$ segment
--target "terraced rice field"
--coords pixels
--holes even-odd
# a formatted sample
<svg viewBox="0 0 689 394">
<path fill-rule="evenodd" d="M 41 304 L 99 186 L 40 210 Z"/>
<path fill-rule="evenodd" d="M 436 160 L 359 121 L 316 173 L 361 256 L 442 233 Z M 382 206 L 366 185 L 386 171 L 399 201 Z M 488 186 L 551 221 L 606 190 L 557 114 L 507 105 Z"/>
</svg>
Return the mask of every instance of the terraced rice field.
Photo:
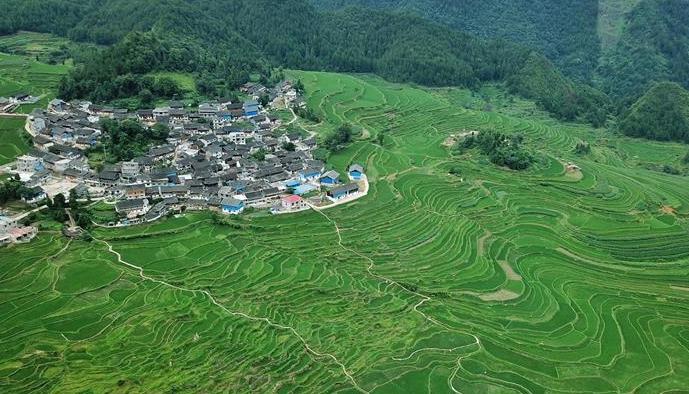
<svg viewBox="0 0 689 394">
<path fill-rule="evenodd" d="M 374 78 L 318 73 L 297 73 L 306 83 L 310 104 L 334 123 L 351 121 L 374 135 L 384 129 L 387 133 L 385 147 L 361 140 L 331 159 L 339 170 L 354 160 L 365 164 L 372 184 L 368 197 L 332 210 L 274 217 L 240 217 L 231 225 L 217 225 L 204 213 L 124 230 L 95 230 L 93 243 L 69 242 L 54 233 L 44 231 L 32 245 L 0 250 L 0 388 L 13 392 L 129 391 L 134 392 L 370 392 L 374 393 L 601 392 L 677 393 L 689 387 L 689 241 L 686 179 L 638 168 L 641 161 L 676 160 L 685 147 L 618 138 L 606 132 L 535 117 L 528 119 L 458 108 L 447 93 L 390 84 Z M 452 132 L 489 128 L 526 134 L 528 144 L 538 150 L 540 162 L 533 170 L 518 174 L 495 167 L 479 156 L 452 157 L 441 144 Z M 580 138 L 593 142 L 593 155 L 583 159 L 570 153 Z M 582 168 L 582 174 L 567 174 L 563 163 L 572 160 Z M 451 166 L 460 166 L 462 178 L 446 174 Z"/>
<path fill-rule="evenodd" d="M 15 34 L 0 36 L 0 51 L 13 54 L 24 55 L 35 58 L 45 56 L 51 52 L 57 50 L 63 46 L 67 46 L 71 44 L 70 40 L 50 34 L 31 32 L 20 32 Z"/>
<path fill-rule="evenodd" d="M 38 103 L 30 105 L 22 105 L 17 112 L 24 113 L 30 113 L 33 108 L 45 108 L 48 102 L 55 97 L 60 80 L 69 71 L 69 66 L 61 65 L 50 65 L 38 62 L 29 57 L 0 53 L 0 97 L 8 97 L 20 93 L 27 93 L 36 96 L 40 96 L 41 100 Z"/>
<path fill-rule="evenodd" d="M 17 157 L 27 152 L 30 148 L 26 141 L 21 137 L 24 132 L 24 125 L 26 121 L 24 117 L 0 117 L 0 166 L 12 162 Z"/>
</svg>

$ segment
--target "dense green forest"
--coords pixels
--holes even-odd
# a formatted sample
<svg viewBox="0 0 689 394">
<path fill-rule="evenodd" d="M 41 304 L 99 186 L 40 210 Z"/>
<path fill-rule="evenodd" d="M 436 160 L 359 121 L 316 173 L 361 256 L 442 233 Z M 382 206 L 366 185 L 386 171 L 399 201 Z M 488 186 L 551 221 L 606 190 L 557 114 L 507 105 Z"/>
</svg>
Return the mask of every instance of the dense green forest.
<svg viewBox="0 0 689 394">
<path fill-rule="evenodd" d="M 689 3 L 685 0 L 643 0 L 628 14 L 626 26 L 616 47 L 604 56 L 597 74 L 597 81 L 603 90 L 623 105 L 629 105 L 654 84 L 661 81 L 674 81 L 689 89 Z"/>
<path fill-rule="evenodd" d="M 618 105 L 620 110 L 629 106 L 656 82 L 675 81 L 689 89 L 689 3 L 685 0 L 591 0 L 579 1 L 545 0 L 528 1 L 524 0 L 461 0 L 450 2 L 442 0 L 311 0 L 316 6 L 327 10 L 342 9 L 355 5 L 413 13 L 454 28 L 483 37 L 498 37 L 522 44 L 543 54 L 567 76 L 575 80 L 589 82 L 610 96 Z M 619 15 L 608 15 L 619 8 Z M 604 39 L 607 47 L 601 49 L 601 43 Z"/>
<path fill-rule="evenodd" d="M 413 13 L 456 29 L 487 38 L 501 38 L 524 45 L 544 54 L 567 75 L 575 79 L 588 80 L 592 76 L 597 64 L 600 53 L 600 45 L 597 35 L 598 0 L 458 0 L 454 1 L 436 0 L 310 0 L 318 7 L 328 10 L 335 10 L 353 6 L 362 6 Z"/>
<path fill-rule="evenodd" d="M 411 82 L 432 86 L 461 86 L 474 88 L 487 81 L 506 81 L 516 76 L 520 82 L 532 75 L 539 75 L 540 81 L 518 85 L 552 84 L 545 77 L 564 78 L 549 61 L 530 62 L 536 55 L 528 48 L 504 41 L 479 38 L 413 15 L 354 8 L 336 12 L 320 12 L 306 0 L 267 1 L 155 0 L 88 1 L 75 4 L 66 0 L 53 0 L 42 5 L 56 6 L 50 25 L 42 22 L 48 16 L 36 6 L 41 2 L 10 0 L 9 11 L 0 17 L 0 31 L 35 30 L 38 25 L 42 31 L 65 35 L 73 40 L 111 45 L 100 54 L 80 64 L 63 83 L 61 93 L 65 98 L 84 97 L 97 101 L 106 101 L 126 97 L 168 97 L 176 91 L 167 81 L 157 81 L 147 75 L 154 71 L 180 71 L 194 74 L 198 79 L 211 80 L 228 90 L 248 80 L 251 74 L 270 75 L 271 67 L 280 66 L 310 70 L 325 70 L 343 72 L 375 73 L 393 81 Z M 589 90 L 567 80 L 567 89 L 578 98 L 564 109 L 544 89 L 516 89 L 562 118 L 596 119 L 581 102 L 591 101 Z M 538 64 L 538 70 L 528 70 Z"/>
<path fill-rule="evenodd" d="M 676 83 L 665 82 L 657 84 L 653 87 L 630 108 L 622 117 L 619 124 L 620 131 L 627 135 L 635 137 L 641 137 L 659 140 L 665 140 L 680 141 L 689 143 L 689 92 Z"/>
<path fill-rule="evenodd" d="M 508 80 L 508 88 L 514 93 L 534 100 L 548 111 L 565 120 L 574 120 L 583 114 L 585 120 L 597 127 L 603 126 L 606 121 L 611 104 L 606 95 L 586 85 L 577 84 L 566 78 L 543 57 L 532 54 L 526 62 L 523 68 Z"/>
</svg>

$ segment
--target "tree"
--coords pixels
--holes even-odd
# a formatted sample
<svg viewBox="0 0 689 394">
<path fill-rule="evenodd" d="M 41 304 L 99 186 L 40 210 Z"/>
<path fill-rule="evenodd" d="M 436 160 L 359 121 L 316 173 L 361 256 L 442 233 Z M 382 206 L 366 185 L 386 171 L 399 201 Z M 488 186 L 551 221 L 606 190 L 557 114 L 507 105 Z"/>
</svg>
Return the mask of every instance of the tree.
<svg viewBox="0 0 689 394">
<path fill-rule="evenodd" d="M 326 137 L 324 141 L 324 146 L 332 152 L 338 151 L 352 140 L 352 126 L 348 123 L 344 123 L 337 128 L 336 128 L 334 132 Z"/>
<path fill-rule="evenodd" d="M 376 138 L 378 145 L 383 146 L 384 146 L 385 137 L 385 133 L 384 131 L 380 131 L 377 135 Z"/>
<path fill-rule="evenodd" d="M 578 155 L 586 155 L 590 153 L 591 153 L 591 148 L 589 144 L 589 143 L 582 141 L 578 143 L 577 144 L 575 148 L 575 153 Z"/>
<path fill-rule="evenodd" d="M 69 192 L 69 206 L 72 210 L 76 210 L 79 206 L 78 197 L 75 189 L 71 189 Z"/>
<path fill-rule="evenodd" d="M 483 131 L 477 135 L 472 135 L 459 142 L 455 145 L 455 150 L 461 152 L 467 149 L 477 148 L 484 154 L 488 156 L 491 162 L 499 166 L 504 166 L 516 170 L 524 170 L 530 167 L 534 160 L 533 156 L 522 145 L 524 137 L 518 134 L 510 137 L 504 134 L 493 131 Z"/>
<path fill-rule="evenodd" d="M 147 107 L 152 105 L 154 100 L 154 98 L 153 94 L 149 89 L 145 88 L 139 92 L 139 98 L 142 106 Z"/>
<path fill-rule="evenodd" d="M 305 88 L 303 83 L 301 79 L 298 79 L 293 86 L 297 93 L 302 94 L 305 92 Z"/>
<path fill-rule="evenodd" d="M 57 209 L 64 209 L 66 206 L 66 201 L 65 197 L 62 193 L 58 193 L 53 199 L 53 206 Z"/>
<path fill-rule="evenodd" d="M 196 85 L 197 91 L 201 94 L 209 97 L 217 95 L 217 83 L 213 79 L 208 73 L 203 73 L 196 81 Z"/>
<path fill-rule="evenodd" d="M 282 144 L 282 148 L 286 151 L 288 151 L 292 152 L 296 150 L 296 146 L 294 143 L 290 142 L 286 142 Z"/>
<path fill-rule="evenodd" d="M 135 120 L 129 119 L 118 121 L 110 119 L 103 119 L 101 122 L 101 127 L 106 137 L 102 144 L 102 150 L 108 153 L 107 160 L 111 162 L 116 162 L 126 160 L 130 160 L 135 157 L 143 155 L 152 145 L 164 143 L 169 133 L 169 128 L 161 124 L 156 124 L 152 128 L 148 129 Z M 90 149 L 87 153 L 94 153 Z"/>
<path fill-rule="evenodd" d="M 253 158 L 258 161 L 264 161 L 266 157 L 267 152 L 266 151 L 264 148 L 261 148 L 252 154 L 252 156 Z"/>
</svg>

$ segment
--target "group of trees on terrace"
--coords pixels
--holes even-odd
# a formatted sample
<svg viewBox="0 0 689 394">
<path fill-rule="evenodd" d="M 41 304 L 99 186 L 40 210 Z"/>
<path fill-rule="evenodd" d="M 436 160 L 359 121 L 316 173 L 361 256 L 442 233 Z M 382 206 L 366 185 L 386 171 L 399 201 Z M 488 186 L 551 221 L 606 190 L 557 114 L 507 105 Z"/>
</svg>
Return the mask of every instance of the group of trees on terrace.
<svg viewBox="0 0 689 394">
<path fill-rule="evenodd" d="M 521 134 L 517 134 L 509 136 L 499 132 L 489 130 L 467 136 L 456 144 L 455 150 L 461 153 L 467 150 L 476 148 L 489 158 L 492 163 L 515 170 L 524 170 L 529 168 L 534 161 L 533 155 L 523 146 L 524 138 Z"/>
<path fill-rule="evenodd" d="M 102 145 L 93 148 L 93 151 L 102 151 L 106 153 L 108 162 L 117 162 L 125 160 L 130 160 L 138 156 L 144 155 L 148 151 L 150 147 L 165 142 L 169 132 L 168 126 L 157 124 L 150 128 L 144 127 L 137 121 L 128 119 L 121 121 L 106 119 L 101 121 L 101 127 L 106 137 Z"/>
</svg>

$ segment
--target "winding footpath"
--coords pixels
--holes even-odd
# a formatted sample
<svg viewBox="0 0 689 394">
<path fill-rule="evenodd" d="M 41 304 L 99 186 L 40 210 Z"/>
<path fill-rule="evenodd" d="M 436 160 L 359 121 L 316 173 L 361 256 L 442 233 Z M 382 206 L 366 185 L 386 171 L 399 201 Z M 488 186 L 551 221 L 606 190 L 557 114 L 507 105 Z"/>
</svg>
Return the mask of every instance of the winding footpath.
<svg viewBox="0 0 689 394">
<path fill-rule="evenodd" d="M 394 280 L 381 275 L 377 274 L 372 271 L 375 265 L 373 259 L 355 250 L 344 245 L 340 229 L 336 221 L 327 216 L 322 210 L 313 209 L 323 216 L 334 226 L 338 239 L 338 243 L 341 248 L 346 251 L 367 260 L 369 264 L 366 269 L 369 275 L 386 283 L 400 288 L 405 291 L 414 295 L 422 299 L 418 303 L 414 305 L 413 310 L 420 315 L 426 320 L 446 330 L 460 332 L 466 335 L 473 337 L 474 343 L 449 349 L 434 348 L 430 347 L 418 349 L 405 358 L 399 358 L 393 357 L 391 358 L 398 361 L 410 358 L 415 354 L 424 351 L 440 351 L 450 353 L 463 348 L 473 345 L 479 346 L 477 349 L 469 353 L 461 355 L 456 361 L 457 366 L 448 380 L 448 384 L 451 390 L 455 393 L 461 393 L 454 386 L 453 381 L 457 374 L 461 368 L 461 361 L 465 358 L 470 356 L 482 350 L 482 345 L 478 335 L 464 331 L 459 331 L 443 324 L 432 318 L 418 308 L 428 301 L 433 300 L 427 296 L 409 288 Z"/>
<path fill-rule="evenodd" d="M 240 317 L 252 321 L 265 323 L 270 326 L 282 330 L 290 331 L 303 345 L 308 352 L 317 357 L 325 357 L 330 359 L 338 365 L 346 376 L 357 390 L 363 393 L 369 392 L 361 388 L 344 364 L 337 359 L 337 357 L 329 353 L 322 353 L 314 350 L 298 332 L 292 327 L 276 323 L 264 317 L 256 317 L 240 312 L 231 311 L 215 299 L 215 298 L 209 291 L 205 290 L 193 289 L 177 286 L 159 279 L 146 275 L 143 268 L 128 262 L 124 260 L 119 252 L 115 251 L 110 243 L 104 240 L 94 238 L 95 241 L 102 243 L 107 246 L 109 252 L 115 255 L 119 263 L 124 265 L 139 272 L 139 276 L 143 279 L 149 281 L 180 291 L 195 294 L 201 294 L 207 297 L 211 303 L 230 315 Z"/>
</svg>

